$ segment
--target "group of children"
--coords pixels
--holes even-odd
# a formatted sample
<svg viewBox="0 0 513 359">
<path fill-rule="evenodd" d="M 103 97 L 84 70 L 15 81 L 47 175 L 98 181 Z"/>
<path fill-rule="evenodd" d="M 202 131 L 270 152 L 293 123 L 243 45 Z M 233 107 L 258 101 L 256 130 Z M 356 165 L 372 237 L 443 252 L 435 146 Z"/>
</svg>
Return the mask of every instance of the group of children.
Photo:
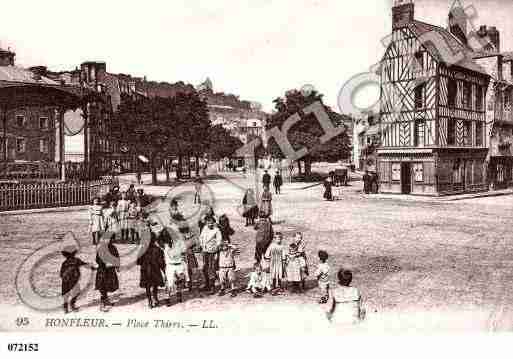
<svg viewBox="0 0 513 359">
<path fill-rule="evenodd" d="M 138 229 L 141 223 L 143 213 L 142 209 L 144 206 L 143 199 L 138 196 L 132 196 L 128 190 L 127 192 L 120 192 L 119 198 L 112 196 L 107 196 L 105 206 L 101 202 L 100 198 L 95 198 L 92 205 L 89 209 L 89 221 L 90 231 L 92 234 L 93 244 L 98 246 L 99 240 L 99 234 L 108 231 L 113 233 L 121 242 L 130 243 L 137 243 L 140 239 L 139 231 Z"/>
<path fill-rule="evenodd" d="M 306 247 L 302 233 L 298 232 L 288 247 L 283 244 L 283 233 L 277 232 L 274 237 L 273 241 L 267 249 L 263 258 L 260 262 L 255 263 L 253 272 L 250 273 L 247 291 L 253 294 L 257 299 L 267 292 L 273 295 L 278 295 L 283 292 L 288 284 L 290 290 L 294 292 L 300 292 L 306 289 L 305 281 L 309 274 L 309 269 L 306 252 Z M 326 303 L 328 299 L 329 281 L 329 277 L 328 252 L 321 250 L 318 254 L 320 262 L 315 274 L 319 286 L 323 292 L 320 302 Z"/>
</svg>

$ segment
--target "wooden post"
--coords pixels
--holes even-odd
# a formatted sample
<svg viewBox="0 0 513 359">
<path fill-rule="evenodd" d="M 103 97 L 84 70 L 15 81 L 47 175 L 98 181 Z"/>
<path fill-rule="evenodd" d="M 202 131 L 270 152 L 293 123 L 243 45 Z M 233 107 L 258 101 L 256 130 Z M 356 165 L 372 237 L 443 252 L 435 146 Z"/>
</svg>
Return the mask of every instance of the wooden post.
<svg viewBox="0 0 513 359">
<path fill-rule="evenodd" d="M 83 130 L 84 148 L 84 167 L 86 179 L 90 179 L 91 174 L 90 171 L 90 152 L 89 143 L 90 143 L 89 139 L 90 135 L 89 128 L 89 117 L 90 111 L 89 104 L 88 102 L 83 110 L 84 124 Z"/>
<path fill-rule="evenodd" d="M 64 109 L 59 107 L 58 114 L 58 122 L 57 120 L 58 128 L 58 133 L 57 131 L 58 139 L 58 148 L 60 168 L 60 177 L 61 181 L 66 181 L 65 164 L 65 155 L 64 132 Z"/>
<path fill-rule="evenodd" d="M 7 160 L 8 162 L 7 153 L 7 126 L 7 112 L 5 108 L 0 108 L 0 113 L 2 117 L 3 129 L 3 147 L 4 163 L 5 167 L 3 171 L 7 170 Z"/>
</svg>

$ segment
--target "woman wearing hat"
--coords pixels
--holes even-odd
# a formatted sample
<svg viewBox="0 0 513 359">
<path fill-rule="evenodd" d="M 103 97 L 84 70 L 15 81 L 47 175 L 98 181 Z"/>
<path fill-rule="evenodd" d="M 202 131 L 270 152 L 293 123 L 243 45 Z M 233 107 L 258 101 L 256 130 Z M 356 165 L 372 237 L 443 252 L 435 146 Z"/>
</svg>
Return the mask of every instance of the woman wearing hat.
<svg viewBox="0 0 513 359">
<path fill-rule="evenodd" d="M 98 264 L 98 268 L 96 276 L 95 289 L 99 291 L 101 295 L 101 311 L 108 311 L 113 304 L 109 300 L 108 293 L 114 292 L 119 289 L 119 283 L 117 273 L 119 270 L 120 265 L 119 252 L 111 240 L 115 234 L 111 232 L 106 232 L 102 237 L 100 244 L 98 247 L 96 258 L 96 263 Z"/>
</svg>

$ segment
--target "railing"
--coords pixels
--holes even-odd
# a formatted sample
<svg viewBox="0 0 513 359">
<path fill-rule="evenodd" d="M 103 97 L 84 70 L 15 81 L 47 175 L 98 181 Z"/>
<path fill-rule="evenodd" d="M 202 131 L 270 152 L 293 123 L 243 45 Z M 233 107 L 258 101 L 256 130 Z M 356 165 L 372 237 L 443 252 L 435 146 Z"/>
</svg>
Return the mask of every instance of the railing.
<svg viewBox="0 0 513 359">
<path fill-rule="evenodd" d="M 112 179 L 103 179 L 96 181 L 69 183 L 47 183 L 25 184 L 0 184 L 0 211 L 58 207 L 64 207 L 91 204 L 93 198 L 105 194 L 113 184 Z"/>
</svg>

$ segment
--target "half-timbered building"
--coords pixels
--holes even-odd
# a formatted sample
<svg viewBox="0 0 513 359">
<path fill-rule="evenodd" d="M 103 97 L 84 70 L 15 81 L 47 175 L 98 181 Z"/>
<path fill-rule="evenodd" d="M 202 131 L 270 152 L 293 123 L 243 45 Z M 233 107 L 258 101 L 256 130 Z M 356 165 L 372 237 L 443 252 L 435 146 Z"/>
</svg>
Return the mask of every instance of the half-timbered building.
<svg viewBox="0 0 513 359">
<path fill-rule="evenodd" d="M 474 58 L 474 52 L 464 39 L 457 26 L 451 27 L 451 15 L 448 29 L 415 20 L 413 1 L 398 0 L 393 8 L 393 30 L 380 67 L 381 87 L 381 97 L 380 114 L 382 130 L 381 147 L 378 151 L 378 169 L 381 192 L 410 194 L 441 195 L 486 190 L 488 186 L 486 177 L 488 152 L 486 133 L 486 109 L 485 101 L 489 87 L 491 76 Z"/>
</svg>

